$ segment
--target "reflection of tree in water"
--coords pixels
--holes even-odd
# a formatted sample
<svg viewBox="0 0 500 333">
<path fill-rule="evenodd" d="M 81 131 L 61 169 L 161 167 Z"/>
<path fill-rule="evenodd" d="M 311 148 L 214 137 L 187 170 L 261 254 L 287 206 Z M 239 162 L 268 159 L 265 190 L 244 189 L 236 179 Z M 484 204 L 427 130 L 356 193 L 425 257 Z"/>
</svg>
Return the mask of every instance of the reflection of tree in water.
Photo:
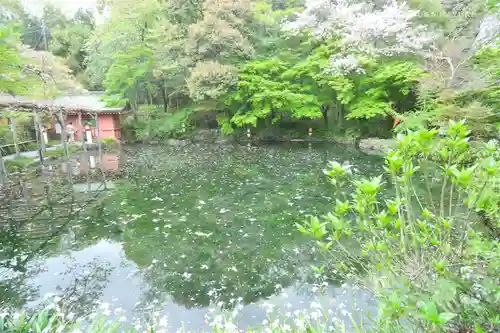
<svg viewBox="0 0 500 333">
<path fill-rule="evenodd" d="M 3 268 L 4 264 L 0 262 L 0 303 L 2 307 L 10 307 L 16 309 L 22 307 L 29 300 L 38 294 L 38 288 L 26 282 L 31 278 L 40 272 L 40 270 L 35 268 L 28 269 L 24 272 L 16 272 L 10 269 Z"/>
<path fill-rule="evenodd" d="M 142 273 L 150 286 L 143 303 L 149 304 L 172 297 L 177 302 L 187 307 L 207 306 L 215 300 L 224 302 L 229 307 L 238 302 L 251 303 L 274 294 L 296 280 L 306 280 L 311 271 L 307 262 L 312 261 L 308 244 L 296 230 L 294 223 L 302 221 L 305 211 L 321 214 L 331 209 L 330 187 L 319 173 L 324 166 L 323 152 L 305 150 L 297 151 L 262 149 L 227 151 L 228 147 L 213 151 L 198 147 L 194 151 L 163 162 L 156 154 L 154 167 L 143 169 L 145 157 L 138 153 L 136 166 L 129 164 L 127 170 L 129 182 L 119 187 L 108 205 L 113 212 L 116 225 L 124 229 L 124 248 L 127 256 L 142 268 Z"/>
<path fill-rule="evenodd" d="M 38 286 L 29 285 L 28 281 L 40 272 L 40 265 L 36 264 L 37 258 L 58 253 L 61 245 L 61 235 L 67 232 L 69 227 L 92 209 L 99 196 L 100 192 L 89 195 L 74 194 L 71 180 L 50 172 L 28 173 L 9 178 L 9 183 L 4 184 L 0 192 L 0 299 L 2 306 L 23 307 L 27 300 L 37 298 Z"/>
<path fill-rule="evenodd" d="M 106 261 L 102 261 L 97 258 L 86 264 L 80 264 L 75 262 L 61 275 L 70 279 L 70 284 L 65 287 L 57 286 L 57 295 L 61 298 L 60 302 L 66 314 L 72 313 L 78 318 L 84 318 L 91 314 L 95 309 L 100 299 L 107 284 L 109 276 L 113 269 L 110 263 Z"/>
</svg>

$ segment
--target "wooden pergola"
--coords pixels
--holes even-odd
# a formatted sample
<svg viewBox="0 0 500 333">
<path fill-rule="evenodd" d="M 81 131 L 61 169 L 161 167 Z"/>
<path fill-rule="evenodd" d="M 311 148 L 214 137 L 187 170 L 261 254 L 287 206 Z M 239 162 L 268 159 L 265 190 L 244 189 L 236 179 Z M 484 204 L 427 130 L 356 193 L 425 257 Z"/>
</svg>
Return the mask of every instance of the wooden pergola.
<svg viewBox="0 0 500 333">
<path fill-rule="evenodd" d="M 119 113 L 126 111 L 125 107 L 108 107 L 101 101 L 103 92 L 97 93 L 89 93 L 85 95 L 76 95 L 57 97 L 50 100 L 37 100 L 28 97 L 0 94 L 0 111 L 3 110 L 11 112 L 23 112 L 32 113 L 39 150 L 40 160 L 43 164 L 43 154 L 47 148 L 43 136 L 43 128 L 42 117 L 47 117 L 51 119 L 55 119 L 61 127 L 61 133 L 66 133 L 66 116 L 70 114 L 77 114 L 80 128 L 83 128 L 82 115 L 89 115 L 96 120 L 97 144 L 99 152 L 101 151 L 101 142 L 99 126 L 98 115 L 104 113 Z M 10 117 L 11 130 L 13 134 L 13 144 L 15 148 L 16 155 L 20 155 L 19 143 L 17 139 L 15 128 L 15 119 Z M 7 174 L 3 161 L 2 154 L 0 150 L 0 177 Z M 66 153 L 68 152 L 66 136 L 61 134 L 61 142 Z M 81 135 L 82 146 L 86 149 L 83 135 Z"/>
</svg>

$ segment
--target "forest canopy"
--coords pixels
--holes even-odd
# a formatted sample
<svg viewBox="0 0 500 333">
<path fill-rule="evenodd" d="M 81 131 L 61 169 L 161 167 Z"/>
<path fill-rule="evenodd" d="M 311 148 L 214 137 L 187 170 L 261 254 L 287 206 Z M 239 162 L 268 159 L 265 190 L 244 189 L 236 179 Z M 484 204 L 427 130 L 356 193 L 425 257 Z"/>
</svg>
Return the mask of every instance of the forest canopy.
<svg viewBox="0 0 500 333">
<path fill-rule="evenodd" d="M 19 78 L 30 61 L 23 50 L 50 53 L 77 81 L 89 90 L 104 90 L 108 104 L 127 103 L 134 112 L 131 124 L 139 135 L 169 136 L 173 127 L 165 123 L 189 121 L 193 114 L 211 112 L 224 133 L 231 133 L 241 127 L 273 128 L 296 122 L 318 119 L 315 125 L 334 133 L 361 135 L 390 135 L 392 119 L 399 119 L 397 130 L 436 126 L 449 119 L 469 119 L 474 136 L 496 137 L 498 133 L 499 111 L 499 8 L 497 0 L 474 0 L 466 2 L 437 0 L 387 1 L 257 0 L 100 0 L 97 7 L 105 19 L 98 25 L 92 11 L 81 9 L 70 17 L 54 6 L 46 6 L 40 16 L 29 13 L 15 0 L 2 0 L 2 30 L 1 46 L 11 51 L 2 53 L 0 63 L 10 64 L 3 77 L 11 80 L 0 85 L 2 91 L 21 93 L 23 85 L 33 84 Z"/>
</svg>

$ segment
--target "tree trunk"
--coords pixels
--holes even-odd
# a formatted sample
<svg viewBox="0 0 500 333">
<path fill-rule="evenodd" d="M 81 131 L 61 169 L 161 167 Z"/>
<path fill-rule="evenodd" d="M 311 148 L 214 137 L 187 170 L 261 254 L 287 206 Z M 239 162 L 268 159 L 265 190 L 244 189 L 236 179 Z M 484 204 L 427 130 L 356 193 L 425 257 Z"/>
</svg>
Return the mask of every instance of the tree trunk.
<svg viewBox="0 0 500 333">
<path fill-rule="evenodd" d="M 34 118 L 33 116 L 34 122 L 35 130 L 37 142 L 39 146 L 39 156 L 40 162 L 43 166 L 44 161 L 43 152 L 46 150 L 45 145 L 45 140 L 43 134 L 43 130 L 39 116 L 35 110 L 34 114 Z"/>
<path fill-rule="evenodd" d="M 324 122 L 325 129 L 328 131 L 329 130 L 328 115 L 328 107 L 325 105 L 321 105 L 320 108 L 320 110 L 322 114 Z"/>
<path fill-rule="evenodd" d="M 0 151 L 0 183 L 4 184 L 7 181 L 8 173 L 4 163 L 3 156 L 1 150 Z"/>
<path fill-rule="evenodd" d="M 11 124 L 11 130 L 13 139 L 13 143 L 15 148 L 15 152 L 16 156 L 19 156 L 20 154 L 20 150 L 19 150 L 17 134 L 16 129 L 16 123 L 15 118 L 10 118 Z"/>
<path fill-rule="evenodd" d="M 165 89 L 164 84 L 161 90 L 163 100 L 164 110 L 165 115 L 168 111 L 168 104 L 166 88 Z"/>
<path fill-rule="evenodd" d="M 337 102 L 337 108 L 338 126 L 340 130 L 341 130 L 343 126 L 343 105 L 341 103 Z"/>
</svg>

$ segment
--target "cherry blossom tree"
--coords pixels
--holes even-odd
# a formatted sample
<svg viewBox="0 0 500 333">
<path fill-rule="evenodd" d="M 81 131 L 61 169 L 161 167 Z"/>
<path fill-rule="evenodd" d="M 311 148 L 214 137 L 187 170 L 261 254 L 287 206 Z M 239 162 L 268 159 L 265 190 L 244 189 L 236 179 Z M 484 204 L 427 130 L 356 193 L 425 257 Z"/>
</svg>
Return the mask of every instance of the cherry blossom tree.
<svg viewBox="0 0 500 333">
<path fill-rule="evenodd" d="M 376 6 L 374 2 L 361 2 L 354 0 L 307 0 L 304 11 L 298 15 L 296 20 L 287 25 L 287 29 L 298 29 L 309 28 L 315 36 L 340 38 L 342 44 L 345 49 L 376 55 L 382 55 L 389 56 L 401 54 L 419 54 L 428 52 L 432 49 L 436 39 L 436 34 L 430 31 L 429 27 L 419 22 L 419 11 L 411 9 L 408 5 L 392 0 L 386 0 Z"/>
</svg>

